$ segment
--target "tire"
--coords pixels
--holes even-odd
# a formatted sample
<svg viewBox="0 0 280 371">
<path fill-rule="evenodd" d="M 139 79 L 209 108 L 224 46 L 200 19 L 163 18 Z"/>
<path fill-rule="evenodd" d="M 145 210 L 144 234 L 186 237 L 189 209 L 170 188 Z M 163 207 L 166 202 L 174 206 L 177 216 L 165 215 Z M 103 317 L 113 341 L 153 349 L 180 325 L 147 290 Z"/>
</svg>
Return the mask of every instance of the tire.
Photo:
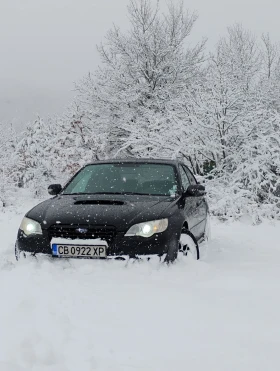
<svg viewBox="0 0 280 371">
<path fill-rule="evenodd" d="M 184 256 L 191 256 L 193 260 L 199 260 L 200 256 L 200 253 L 198 244 L 195 238 L 191 233 L 191 232 L 184 228 L 183 229 L 180 236 L 179 245 L 179 251 L 183 253 Z"/>
<path fill-rule="evenodd" d="M 164 261 L 165 263 L 170 264 L 168 263 L 173 263 L 177 258 L 179 249 L 178 245 L 178 241 L 177 241 L 174 239 L 170 244 L 166 255 Z"/>
</svg>

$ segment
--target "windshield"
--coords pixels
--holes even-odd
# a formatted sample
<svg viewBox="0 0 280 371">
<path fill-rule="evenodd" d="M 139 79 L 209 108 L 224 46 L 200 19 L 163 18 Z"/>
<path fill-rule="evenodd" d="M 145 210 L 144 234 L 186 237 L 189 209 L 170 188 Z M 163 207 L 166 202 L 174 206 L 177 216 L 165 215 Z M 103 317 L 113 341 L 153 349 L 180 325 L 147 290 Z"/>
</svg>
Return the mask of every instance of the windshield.
<svg viewBox="0 0 280 371">
<path fill-rule="evenodd" d="M 177 182 L 175 168 L 171 165 L 162 164 L 132 163 L 115 163 L 111 164 L 104 164 L 88 165 L 79 172 L 66 187 L 63 194 L 133 194 L 156 195 L 171 195 L 176 193 L 177 189 Z"/>
</svg>

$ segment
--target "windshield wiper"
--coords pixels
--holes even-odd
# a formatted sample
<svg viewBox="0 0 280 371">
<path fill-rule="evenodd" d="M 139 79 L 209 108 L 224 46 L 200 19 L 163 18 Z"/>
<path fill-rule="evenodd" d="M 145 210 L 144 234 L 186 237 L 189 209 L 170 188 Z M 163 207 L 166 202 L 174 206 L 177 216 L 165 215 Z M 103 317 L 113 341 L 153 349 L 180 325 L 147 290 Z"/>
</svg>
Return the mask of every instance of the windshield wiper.
<svg viewBox="0 0 280 371">
<path fill-rule="evenodd" d="M 91 195 L 94 193 L 88 193 L 79 192 L 75 193 L 62 193 L 62 195 Z"/>
<path fill-rule="evenodd" d="M 125 192 L 99 192 L 91 193 L 95 195 L 98 194 L 111 195 L 109 194 L 116 195 L 150 195 L 146 193 L 132 192 L 128 191 L 128 192 L 123 191 Z"/>
</svg>

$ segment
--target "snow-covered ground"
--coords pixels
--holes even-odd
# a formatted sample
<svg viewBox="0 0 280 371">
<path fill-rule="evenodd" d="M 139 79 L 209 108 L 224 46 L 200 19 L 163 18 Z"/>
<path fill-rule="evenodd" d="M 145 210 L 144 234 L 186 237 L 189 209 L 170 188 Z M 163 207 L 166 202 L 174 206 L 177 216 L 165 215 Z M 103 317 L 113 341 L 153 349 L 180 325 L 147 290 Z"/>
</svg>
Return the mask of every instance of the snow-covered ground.
<svg viewBox="0 0 280 371">
<path fill-rule="evenodd" d="M 16 264 L 13 255 L 13 245 L 22 214 L 8 212 L 0 215 L 1 244 L 0 255 L 0 371 L 78 371 L 106 370 L 119 371 L 186 371 L 258 371 L 279 369 L 280 329 L 279 321 L 280 315 L 280 223 L 266 223 L 254 227 L 245 222 L 229 224 L 214 223 L 212 227 L 212 239 L 202 260 L 198 262 L 181 261 L 169 267 L 154 262 L 127 264 L 123 262 L 79 261 L 31 261 L 24 260 Z M 29 204 L 21 209 L 27 211 Z"/>
</svg>

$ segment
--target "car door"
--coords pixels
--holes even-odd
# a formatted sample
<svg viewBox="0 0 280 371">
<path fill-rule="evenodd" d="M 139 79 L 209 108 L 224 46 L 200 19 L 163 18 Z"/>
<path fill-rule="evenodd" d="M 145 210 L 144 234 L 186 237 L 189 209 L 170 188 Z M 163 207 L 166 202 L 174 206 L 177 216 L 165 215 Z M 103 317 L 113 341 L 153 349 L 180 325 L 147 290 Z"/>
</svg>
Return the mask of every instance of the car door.
<svg viewBox="0 0 280 371">
<path fill-rule="evenodd" d="M 196 202 L 196 197 L 189 196 L 184 198 L 183 202 L 183 206 L 184 210 L 185 220 L 187 220 L 189 229 L 193 234 L 196 238 L 199 238 L 199 231 L 196 226 L 198 224 L 197 222 L 197 218 L 198 218 L 196 214 L 197 213 Z M 180 173 L 183 190 L 185 192 L 189 186 L 190 182 L 186 172 L 183 166 L 179 164 L 179 171 Z"/>
<path fill-rule="evenodd" d="M 199 237 L 203 236 L 205 229 L 207 214 L 207 205 L 206 201 L 205 196 L 197 196 L 196 198 L 195 196 L 196 202 L 196 210 L 195 214 L 197 221 L 196 227 L 195 227 L 199 236 Z M 187 166 L 183 165 L 184 169 L 187 175 L 191 185 L 196 184 L 197 184 L 197 182 L 194 176 Z"/>
</svg>

